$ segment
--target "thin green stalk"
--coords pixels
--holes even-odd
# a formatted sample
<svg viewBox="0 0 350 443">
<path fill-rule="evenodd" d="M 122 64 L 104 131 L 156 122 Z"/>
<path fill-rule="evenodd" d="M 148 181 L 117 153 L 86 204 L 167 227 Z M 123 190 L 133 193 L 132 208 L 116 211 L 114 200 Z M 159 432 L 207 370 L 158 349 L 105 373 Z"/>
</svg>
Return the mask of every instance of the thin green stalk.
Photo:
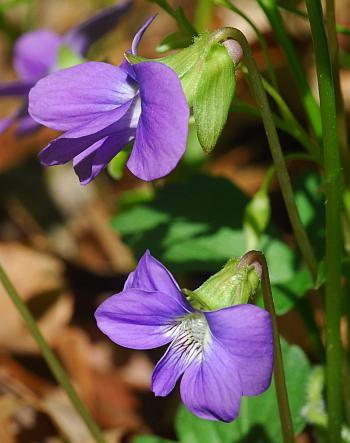
<svg viewBox="0 0 350 443">
<path fill-rule="evenodd" d="M 340 152 L 342 163 L 344 182 L 348 189 L 350 186 L 350 160 L 348 142 L 347 125 L 343 97 L 341 92 L 339 66 L 339 48 L 337 36 L 335 16 L 335 9 L 334 0 L 326 0 L 326 18 L 325 22 L 326 26 L 331 63 L 334 87 L 336 106 L 337 127 Z"/>
<path fill-rule="evenodd" d="M 264 11 L 287 57 L 290 68 L 295 78 L 310 125 L 317 139 L 321 141 L 322 133 L 322 127 L 319 107 L 313 95 L 310 87 L 306 79 L 306 77 L 298 55 L 287 32 L 278 8 L 277 0 L 258 0 L 259 4 Z"/>
<path fill-rule="evenodd" d="M 261 77 L 252 54 L 248 43 L 244 35 L 239 30 L 232 28 L 223 28 L 212 34 L 213 42 L 217 42 L 224 41 L 231 38 L 238 41 L 243 50 L 245 63 L 248 69 L 251 90 L 259 106 L 263 122 L 270 147 L 282 193 L 297 243 L 299 247 L 306 264 L 314 281 L 317 276 L 317 263 L 315 255 L 310 242 L 300 218 L 296 204 L 290 180 L 276 128 L 273 119 L 269 103 L 262 82 Z"/>
<path fill-rule="evenodd" d="M 318 146 L 309 138 L 303 129 L 299 124 L 295 126 L 284 120 L 280 117 L 273 113 L 272 116 L 274 123 L 276 127 L 290 135 L 298 141 L 306 150 L 310 154 L 304 154 L 307 155 L 309 160 L 315 161 L 319 166 L 323 166 L 318 153 L 316 154 Z M 261 118 L 261 114 L 259 110 L 255 107 L 239 99 L 235 98 L 230 110 L 233 112 L 241 112 L 249 114 L 253 116 Z"/>
<path fill-rule="evenodd" d="M 264 303 L 266 310 L 270 313 L 272 321 L 272 326 L 274 349 L 274 376 L 277 399 L 284 443 L 294 443 L 293 426 L 289 404 L 284 372 L 282 355 L 276 316 L 272 294 L 267 264 L 265 256 L 260 251 L 248 251 L 241 259 L 238 265 L 240 267 L 246 267 L 251 265 L 255 265 L 257 273 L 261 275 L 261 284 Z"/>
<path fill-rule="evenodd" d="M 211 0 L 197 0 L 197 4 L 195 14 L 194 22 L 194 26 L 198 32 L 202 32 L 208 29 L 209 26 L 211 21 L 212 15 L 213 5 L 213 1 Z"/>
<path fill-rule="evenodd" d="M 337 134 L 336 103 L 328 43 L 323 23 L 322 7 L 319 0 L 306 0 L 314 47 L 318 79 L 324 144 L 325 185 L 326 201 L 326 248 L 325 265 L 326 275 L 325 290 L 326 312 L 326 342 L 327 362 L 326 367 L 327 389 L 328 420 L 329 442 L 336 443 L 340 441 L 342 417 L 342 385 L 341 381 L 342 353 L 340 330 L 341 302 L 341 290 L 340 286 L 342 245 L 341 238 L 341 183 L 339 149 Z"/>
<path fill-rule="evenodd" d="M 17 309 L 36 342 L 53 375 L 57 381 L 65 391 L 74 407 L 85 423 L 91 434 L 97 443 L 107 443 L 101 431 L 77 393 L 60 363 L 54 353 L 49 346 L 40 331 L 32 315 L 26 305 L 25 305 L 12 284 L 2 266 L 0 264 L 0 281 Z"/>
<path fill-rule="evenodd" d="M 217 5 L 223 6 L 230 10 L 234 12 L 245 20 L 251 27 L 255 33 L 259 43 L 264 55 L 266 62 L 267 71 L 270 81 L 275 89 L 275 90 L 279 90 L 277 79 L 274 68 L 273 63 L 269 49 L 265 38 L 263 34 L 251 19 L 242 11 L 228 0 L 214 0 Z"/>
<path fill-rule="evenodd" d="M 299 134 L 299 138 L 303 140 L 303 144 L 307 147 L 309 154 L 318 159 L 318 162 L 322 164 L 322 154 L 319 147 L 316 143 L 312 141 L 301 125 L 297 120 L 291 111 L 287 104 L 282 97 L 267 81 L 263 79 L 263 84 L 266 91 L 274 100 L 279 108 L 284 118 L 291 127 L 292 125 Z"/>
</svg>

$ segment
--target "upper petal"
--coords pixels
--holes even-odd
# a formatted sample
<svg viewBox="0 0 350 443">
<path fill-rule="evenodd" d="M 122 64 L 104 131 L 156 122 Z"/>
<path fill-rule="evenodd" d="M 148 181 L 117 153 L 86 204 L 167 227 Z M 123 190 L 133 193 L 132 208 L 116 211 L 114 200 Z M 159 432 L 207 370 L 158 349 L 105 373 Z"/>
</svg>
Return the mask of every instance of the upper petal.
<svg viewBox="0 0 350 443">
<path fill-rule="evenodd" d="M 156 15 L 152 15 L 152 16 L 148 18 L 144 24 L 138 31 L 135 35 L 132 43 L 132 47 L 131 50 L 132 54 L 136 55 L 137 54 L 137 50 L 141 39 L 143 35 L 153 21 L 155 19 Z"/>
<path fill-rule="evenodd" d="M 258 395 L 267 389 L 271 381 L 273 366 L 273 342 L 271 318 L 268 312 L 254 305 L 246 304 L 242 304 L 220 310 L 205 313 L 210 329 L 213 335 L 230 353 L 237 366 L 238 371 L 242 382 L 242 389 L 243 395 Z"/>
<path fill-rule="evenodd" d="M 235 364 L 231 356 L 220 343 L 213 339 L 208 345 L 201 359 L 195 359 L 191 365 L 186 369 L 181 382 L 181 396 L 182 400 L 188 409 L 196 415 L 202 418 L 210 420 L 218 420 L 229 422 L 235 419 L 239 415 L 240 401 L 242 394 L 241 380 Z"/>
<path fill-rule="evenodd" d="M 130 10 L 132 4 L 131 0 L 126 2 L 120 3 L 104 9 L 89 19 L 78 25 L 68 32 L 63 38 L 63 42 L 68 45 L 78 54 L 85 56 L 90 46 L 96 41 L 102 37 L 116 26 L 125 13 Z"/>
<path fill-rule="evenodd" d="M 152 256 L 149 250 L 146 250 L 144 254 L 141 258 L 134 272 L 130 273 L 125 283 L 124 289 L 137 288 L 149 291 L 159 291 L 170 294 L 176 298 L 184 299 L 182 295 L 179 287 L 176 281 L 170 272 L 165 266 Z"/>
<path fill-rule="evenodd" d="M 170 68 L 160 63 L 154 62 L 144 62 L 133 66 L 140 88 L 142 110 L 133 149 L 127 165 L 130 170 L 138 177 L 144 180 L 151 180 L 162 177 L 173 170 L 184 153 L 186 146 L 188 130 L 189 108 L 179 80 L 175 72 Z"/>
<path fill-rule="evenodd" d="M 149 349 L 161 346 L 171 341 L 174 333 L 174 327 L 177 319 L 187 313 L 181 305 L 174 299 L 167 294 L 160 292 L 150 292 L 137 289 L 127 289 L 116 295 L 112 296 L 102 303 L 96 311 L 95 315 L 98 327 L 103 332 L 113 341 L 119 345 L 134 349 Z"/>
<path fill-rule="evenodd" d="M 22 35 L 17 41 L 14 50 L 14 64 L 16 71 L 20 78 L 27 80 L 37 80 L 48 74 L 51 67 L 53 67 L 56 61 L 59 47 L 61 43 L 61 37 L 54 32 L 44 29 L 40 29 Z"/>
<path fill-rule="evenodd" d="M 76 66 L 58 71 L 40 80 L 31 90 L 29 96 L 29 112 L 34 119 L 42 124 L 57 130 L 64 131 L 90 124 L 94 120 L 130 101 L 135 95 L 135 84 L 122 69 L 102 62 L 88 62 Z"/>
</svg>

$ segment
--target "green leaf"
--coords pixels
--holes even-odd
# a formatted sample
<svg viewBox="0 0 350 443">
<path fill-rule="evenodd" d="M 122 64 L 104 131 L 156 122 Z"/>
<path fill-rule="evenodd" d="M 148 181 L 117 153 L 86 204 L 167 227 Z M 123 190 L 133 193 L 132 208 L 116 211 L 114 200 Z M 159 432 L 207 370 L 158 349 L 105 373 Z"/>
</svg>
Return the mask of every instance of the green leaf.
<svg viewBox="0 0 350 443">
<path fill-rule="evenodd" d="M 156 49 L 157 52 L 161 53 L 172 50 L 177 49 L 184 48 L 188 46 L 192 43 L 192 37 L 190 37 L 186 34 L 180 31 L 177 31 L 165 37 L 161 42 Z"/>
<path fill-rule="evenodd" d="M 279 443 L 283 440 L 280 426 L 278 408 L 274 386 L 272 381 L 270 388 L 263 394 L 259 396 L 242 398 L 240 414 L 236 420 L 229 424 L 203 420 L 190 413 L 184 406 L 180 407 L 175 424 L 177 433 L 181 443 L 200 443 L 208 441 L 212 443 L 241 443 L 260 442 Z M 306 403 L 307 389 L 307 382 L 310 371 L 310 365 L 304 352 L 297 346 L 290 346 L 282 340 L 282 350 L 290 405 L 295 435 L 299 434 L 305 426 L 305 420 L 303 416 L 303 409 Z"/>
<path fill-rule="evenodd" d="M 197 128 L 198 138 L 205 152 L 210 152 L 214 148 L 226 122 L 230 107 L 235 91 L 235 67 L 225 47 L 220 44 L 216 44 L 210 51 L 202 66 L 201 72 L 197 74 L 199 78 L 194 97 L 193 110 Z"/>
<path fill-rule="evenodd" d="M 124 240 L 133 250 L 139 259 L 147 248 L 173 272 L 216 273 L 230 258 L 242 256 L 246 251 L 244 233 L 242 229 L 242 220 L 249 200 L 246 195 L 227 179 L 198 174 L 179 182 L 167 183 L 158 191 L 154 200 L 148 203 L 124 205 L 125 209 L 113 218 L 113 226 L 122 236 Z M 278 313 L 284 313 L 293 307 L 310 287 L 310 281 L 301 261 L 285 243 L 279 239 L 277 232 L 270 227 L 261 238 L 257 248 L 265 253 L 269 267 L 272 289 Z M 152 197 L 148 193 L 147 200 Z"/>
</svg>

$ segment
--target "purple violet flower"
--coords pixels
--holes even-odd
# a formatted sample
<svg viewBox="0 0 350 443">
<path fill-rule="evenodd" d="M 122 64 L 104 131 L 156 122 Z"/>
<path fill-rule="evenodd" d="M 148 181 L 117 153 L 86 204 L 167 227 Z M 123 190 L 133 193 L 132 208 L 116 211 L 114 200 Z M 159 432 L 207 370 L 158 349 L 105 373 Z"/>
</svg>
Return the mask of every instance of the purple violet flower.
<svg viewBox="0 0 350 443">
<path fill-rule="evenodd" d="M 121 293 L 110 297 L 99 306 L 95 314 L 98 327 L 113 341 L 122 346 L 134 349 L 151 349 L 170 343 L 169 347 L 155 368 L 152 377 L 152 389 L 156 396 L 166 396 L 172 391 L 178 379 L 182 376 L 180 389 L 182 400 L 189 410 L 198 416 L 206 419 L 230 422 L 238 416 L 241 396 L 256 396 L 266 390 L 270 384 L 273 366 L 273 344 L 271 318 L 266 311 L 254 305 L 243 304 L 212 311 L 200 311 L 195 309 L 188 303 L 170 272 L 146 251 L 134 272 L 130 274 Z"/>
<path fill-rule="evenodd" d="M 87 184 L 99 174 L 116 155 L 132 141 L 135 140 L 127 165 L 130 171 L 139 178 L 148 181 L 165 176 L 174 169 L 185 151 L 188 131 L 189 109 L 180 81 L 172 69 L 158 62 L 144 62 L 133 66 L 125 60 L 119 67 L 100 62 L 89 62 L 56 72 L 39 81 L 31 91 L 29 97 L 29 113 L 37 122 L 65 133 L 53 141 L 38 154 L 43 165 L 48 166 L 62 164 L 72 160 L 74 168 L 82 184 Z M 152 16 L 137 33 L 132 44 L 132 52 L 136 53 L 137 47 L 144 32 L 154 18 Z"/>
<path fill-rule="evenodd" d="M 85 56 L 90 46 L 116 25 L 120 19 L 130 8 L 132 3 L 129 1 L 107 8 L 84 22 L 78 25 L 62 36 L 44 28 L 23 34 L 16 42 L 14 50 L 14 64 L 19 80 L 10 82 L 0 82 L 0 96 L 22 96 L 24 100 L 22 105 L 14 115 L 0 120 L 0 134 L 6 130 L 13 122 L 19 122 L 16 131 L 18 135 L 23 135 L 41 127 L 28 115 L 28 93 L 37 81 L 56 69 L 57 59 L 60 47 L 66 44 L 77 56 Z"/>
</svg>

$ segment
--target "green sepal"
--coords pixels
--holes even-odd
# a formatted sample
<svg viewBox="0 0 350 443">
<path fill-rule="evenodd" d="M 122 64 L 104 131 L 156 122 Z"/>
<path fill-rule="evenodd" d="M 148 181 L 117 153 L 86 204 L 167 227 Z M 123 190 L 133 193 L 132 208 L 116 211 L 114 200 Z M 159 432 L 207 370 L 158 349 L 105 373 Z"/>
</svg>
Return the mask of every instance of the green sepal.
<svg viewBox="0 0 350 443">
<path fill-rule="evenodd" d="M 191 304 L 198 309 L 211 310 L 215 310 L 239 304 L 248 303 L 249 299 L 254 295 L 259 285 L 260 280 L 253 266 L 244 267 L 237 267 L 240 259 L 234 258 L 229 260 L 221 270 L 212 276 L 198 288 L 194 292 L 183 288 L 183 292 Z"/>
<path fill-rule="evenodd" d="M 133 144 L 133 142 L 128 144 L 126 148 L 125 148 L 121 151 L 108 163 L 107 170 L 111 177 L 115 179 L 115 180 L 119 180 L 121 179 L 123 175 L 124 167 L 130 155 Z"/>
<path fill-rule="evenodd" d="M 56 65 L 58 69 L 63 69 L 78 65 L 86 61 L 85 60 L 85 59 L 79 55 L 74 52 L 68 45 L 62 45 L 59 49 L 57 59 L 57 61 Z"/>
<path fill-rule="evenodd" d="M 235 80 L 235 66 L 224 46 L 220 44 L 216 44 L 211 49 L 203 65 L 198 84 L 196 89 L 193 106 L 193 110 L 197 128 L 198 138 L 205 152 L 210 153 L 215 146 L 225 124 L 227 119 L 231 103 L 234 97 L 236 81 Z"/>
</svg>

